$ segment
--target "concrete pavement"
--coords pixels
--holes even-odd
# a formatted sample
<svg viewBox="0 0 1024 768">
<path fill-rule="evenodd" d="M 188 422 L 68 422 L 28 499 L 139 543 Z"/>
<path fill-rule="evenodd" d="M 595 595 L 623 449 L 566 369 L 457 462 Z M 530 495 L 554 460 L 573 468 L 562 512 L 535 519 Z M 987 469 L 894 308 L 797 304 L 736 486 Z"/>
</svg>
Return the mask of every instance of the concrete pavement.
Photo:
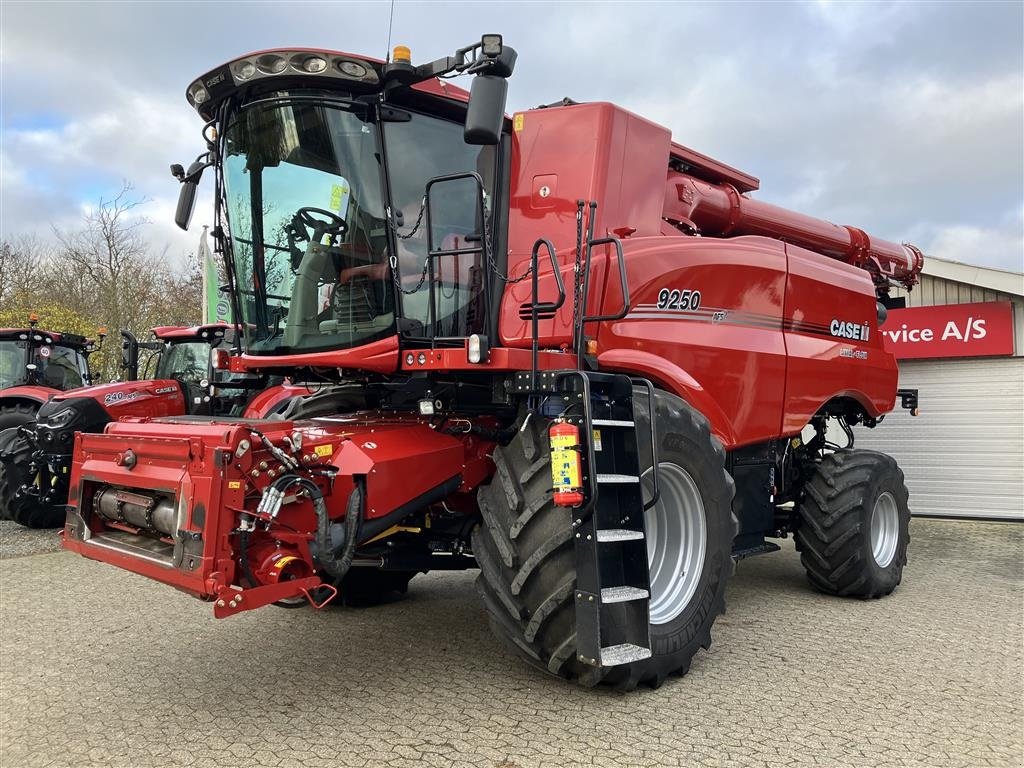
<svg viewBox="0 0 1024 768">
<path fill-rule="evenodd" d="M 478 766 L 489 768 L 592 765 L 625 766 L 728 765 L 757 766 L 1021 766 L 1024 760 L 1024 525 L 915 520 L 905 581 L 889 599 L 865 602 L 829 598 L 811 591 L 790 542 L 778 553 L 743 561 L 727 592 L 728 613 L 716 623 L 711 652 L 699 654 L 688 676 L 630 694 L 576 688 L 535 671 L 504 652 L 489 633 L 468 572 L 415 578 L 408 599 L 372 609 L 282 610 L 271 607 L 223 621 L 214 620 L 209 606 L 142 578 L 53 549 L 53 532 L 28 532 L 0 523 L 0 761 L 0 766 L 85 766 Z"/>
</svg>

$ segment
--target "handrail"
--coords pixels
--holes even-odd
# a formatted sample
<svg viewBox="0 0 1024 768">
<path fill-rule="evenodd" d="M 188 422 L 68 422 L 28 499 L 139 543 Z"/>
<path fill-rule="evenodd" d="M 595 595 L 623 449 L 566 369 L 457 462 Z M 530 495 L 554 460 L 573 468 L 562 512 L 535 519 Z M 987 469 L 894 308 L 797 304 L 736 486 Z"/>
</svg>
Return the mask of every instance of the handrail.
<svg viewBox="0 0 1024 768">
<path fill-rule="evenodd" d="M 540 311 L 555 312 L 563 306 L 566 297 L 564 285 L 557 260 L 554 246 L 550 241 L 544 238 L 538 238 L 533 246 L 531 254 L 532 288 L 531 298 L 532 350 L 531 387 L 536 391 L 539 353 L 539 315 Z M 543 244 L 547 249 L 558 291 L 558 300 L 554 302 L 538 302 L 539 284 L 538 266 L 539 250 Z"/>
<path fill-rule="evenodd" d="M 582 369 L 585 345 L 584 327 L 586 323 L 593 322 L 620 320 L 628 314 L 630 303 L 630 297 L 623 249 L 620 239 L 612 236 L 598 239 L 588 239 L 587 244 L 580 307 L 581 315 L 577 324 L 578 334 L 576 340 L 577 366 Z M 614 314 L 606 315 L 586 315 L 586 306 L 589 289 L 593 247 L 602 245 L 614 245 L 618 264 L 620 283 L 623 296 L 623 305 L 621 310 Z M 592 212 L 594 207 L 592 203 Z"/>
</svg>

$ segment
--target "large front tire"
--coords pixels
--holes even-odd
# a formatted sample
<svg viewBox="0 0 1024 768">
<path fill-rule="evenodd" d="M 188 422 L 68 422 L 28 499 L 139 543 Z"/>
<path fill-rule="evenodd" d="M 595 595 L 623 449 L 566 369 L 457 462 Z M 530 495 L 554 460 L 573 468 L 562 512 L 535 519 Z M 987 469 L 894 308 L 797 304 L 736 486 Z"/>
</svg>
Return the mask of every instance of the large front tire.
<svg viewBox="0 0 1024 768">
<path fill-rule="evenodd" d="M 25 527 L 39 529 L 63 527 L 66 519 L 66 508 L 64 504 L 46 504 L 39 501 L 37 496 L 23 492 L 34 480 L 31 463 L 33 450 L 32 444 L 18 426 L 0 431 L 0 518 L 12 520 Z"/>
<path fill-rule="evenodd" d="M 825 456 L 805 490 L 805 495 L 799 509 L 801 523 L 795 537 L 809 581 L 818 590 L 833 595 L 863 598 L 877 598 L 890 594 L 901 581 L 907 558 L 910 514 L 904 476 L 893 458 L 885 454 L 866 450 L 841 450 Z"/>
<path fill-rule="evenodd" d="M 22 498 L 16 492 L 30 481 L 29 465 L 31 457 L 31 447 L 27 439 L 19 433 L 19 428 L 15 426 L 0 430 L 0 519 L 14 519 L 13 511 L 16 505 L 22 503 Z"/>
<path fill-rule="evenodd" d="M 481 570 L 476 583 L 495 634 L 514 652 L 546 671 L 590 686 L 602 682 L 631 690 L 641 682 L 656 687 L 670 674 L 685 674 L 697 649 L 710 647 L 712 622 L 724 611 L 724 587 L 734 568 L 730 552 L 737 525 L 731 506 L 735 486 L 725 470 L 725 452 L 710 432 L 707 421 L 681 399 L 659 392 L 655 405 L 661 475 L 694 490 L 700 509 L 683 510 L 686 495 L 672 494 L 663 481 L 663 497 L 645 519 L 684 533 L 683 537 L 662 535 L 647 541 L 653 574 L 666 562 L 687 562 L 698 571 L 683 589 L 663 573 L 659 583 L 652 583 L 650 629 L 652 656 L 645 660 L 609 668 L 595 668 L 578 662 L 575 637 L 575 609 L 571 598 L 576 580 L 570 511 L 552 503 L 547 423 L 534 417 L 508 446 L 495 449 L 496 476 L 477 494 L 483 521 L 473 532 L 473 550 Z M 650 422 L 644 390 L 637 392 L 634 404 L 642 461 L 645 454 L 643 442 Z M 703 546 L 688 546 L 686 531 L 704 536 Z M 686 547 L 689 557 L 676 557 Z"/>
</svg>

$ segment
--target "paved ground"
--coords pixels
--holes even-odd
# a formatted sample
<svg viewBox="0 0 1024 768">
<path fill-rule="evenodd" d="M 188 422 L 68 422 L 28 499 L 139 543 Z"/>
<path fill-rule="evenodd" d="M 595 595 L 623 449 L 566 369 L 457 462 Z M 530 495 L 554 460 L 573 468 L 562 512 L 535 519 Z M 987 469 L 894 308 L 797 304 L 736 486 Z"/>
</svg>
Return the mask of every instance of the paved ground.
<svg viewBox="0 0 1024 768">
<path fill-rule="evenodd" d="M 742 563 L 728 593 L 729 613 L 717 622 L 712 652 L 700 655 L 687 677 L 629 694 L 579 689 L 536 673 L 502 651 L 488 633 L 467 573 L 420 577 L 405 601 L 369 610 L 287 611 L 269 608 L 218 623 L 207 607 L 172 590 L 66 553 L 29 554 L 51 548 L 53 534 L 28 533 L 0 523 L 0 665 L 0 766 L 9 767 L 84 765 L 147 766 L 483 766 L 490 768 L 585 765 L 1021 766 L 1024 760 L 1024 525 L 914 520 L 910 563 L 903 584 L 891 598 L 871 602 L 843 601 L 811 593 L 793 548 Z"/>
</svg>

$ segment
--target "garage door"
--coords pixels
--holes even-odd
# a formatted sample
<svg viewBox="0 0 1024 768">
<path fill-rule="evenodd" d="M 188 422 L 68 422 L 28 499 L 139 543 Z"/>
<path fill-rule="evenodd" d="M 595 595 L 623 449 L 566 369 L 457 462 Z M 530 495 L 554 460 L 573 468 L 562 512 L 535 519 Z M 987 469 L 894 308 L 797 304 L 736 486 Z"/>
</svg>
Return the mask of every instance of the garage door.
<svg viewBox="0 0 1024 768">
<path fill-rule="evenodd" d="M 874 430 L 856 428 L 857 447 L 876 449 L 893 455 L 904 470 L 910 494 L 910 504 L 913 514 L 980 517 L 1024 520 L 1024 358 L 902 361 L 899 386 L 919 389 L 922 415 L 916 418 L 898 408 Z"/>
</svg>

